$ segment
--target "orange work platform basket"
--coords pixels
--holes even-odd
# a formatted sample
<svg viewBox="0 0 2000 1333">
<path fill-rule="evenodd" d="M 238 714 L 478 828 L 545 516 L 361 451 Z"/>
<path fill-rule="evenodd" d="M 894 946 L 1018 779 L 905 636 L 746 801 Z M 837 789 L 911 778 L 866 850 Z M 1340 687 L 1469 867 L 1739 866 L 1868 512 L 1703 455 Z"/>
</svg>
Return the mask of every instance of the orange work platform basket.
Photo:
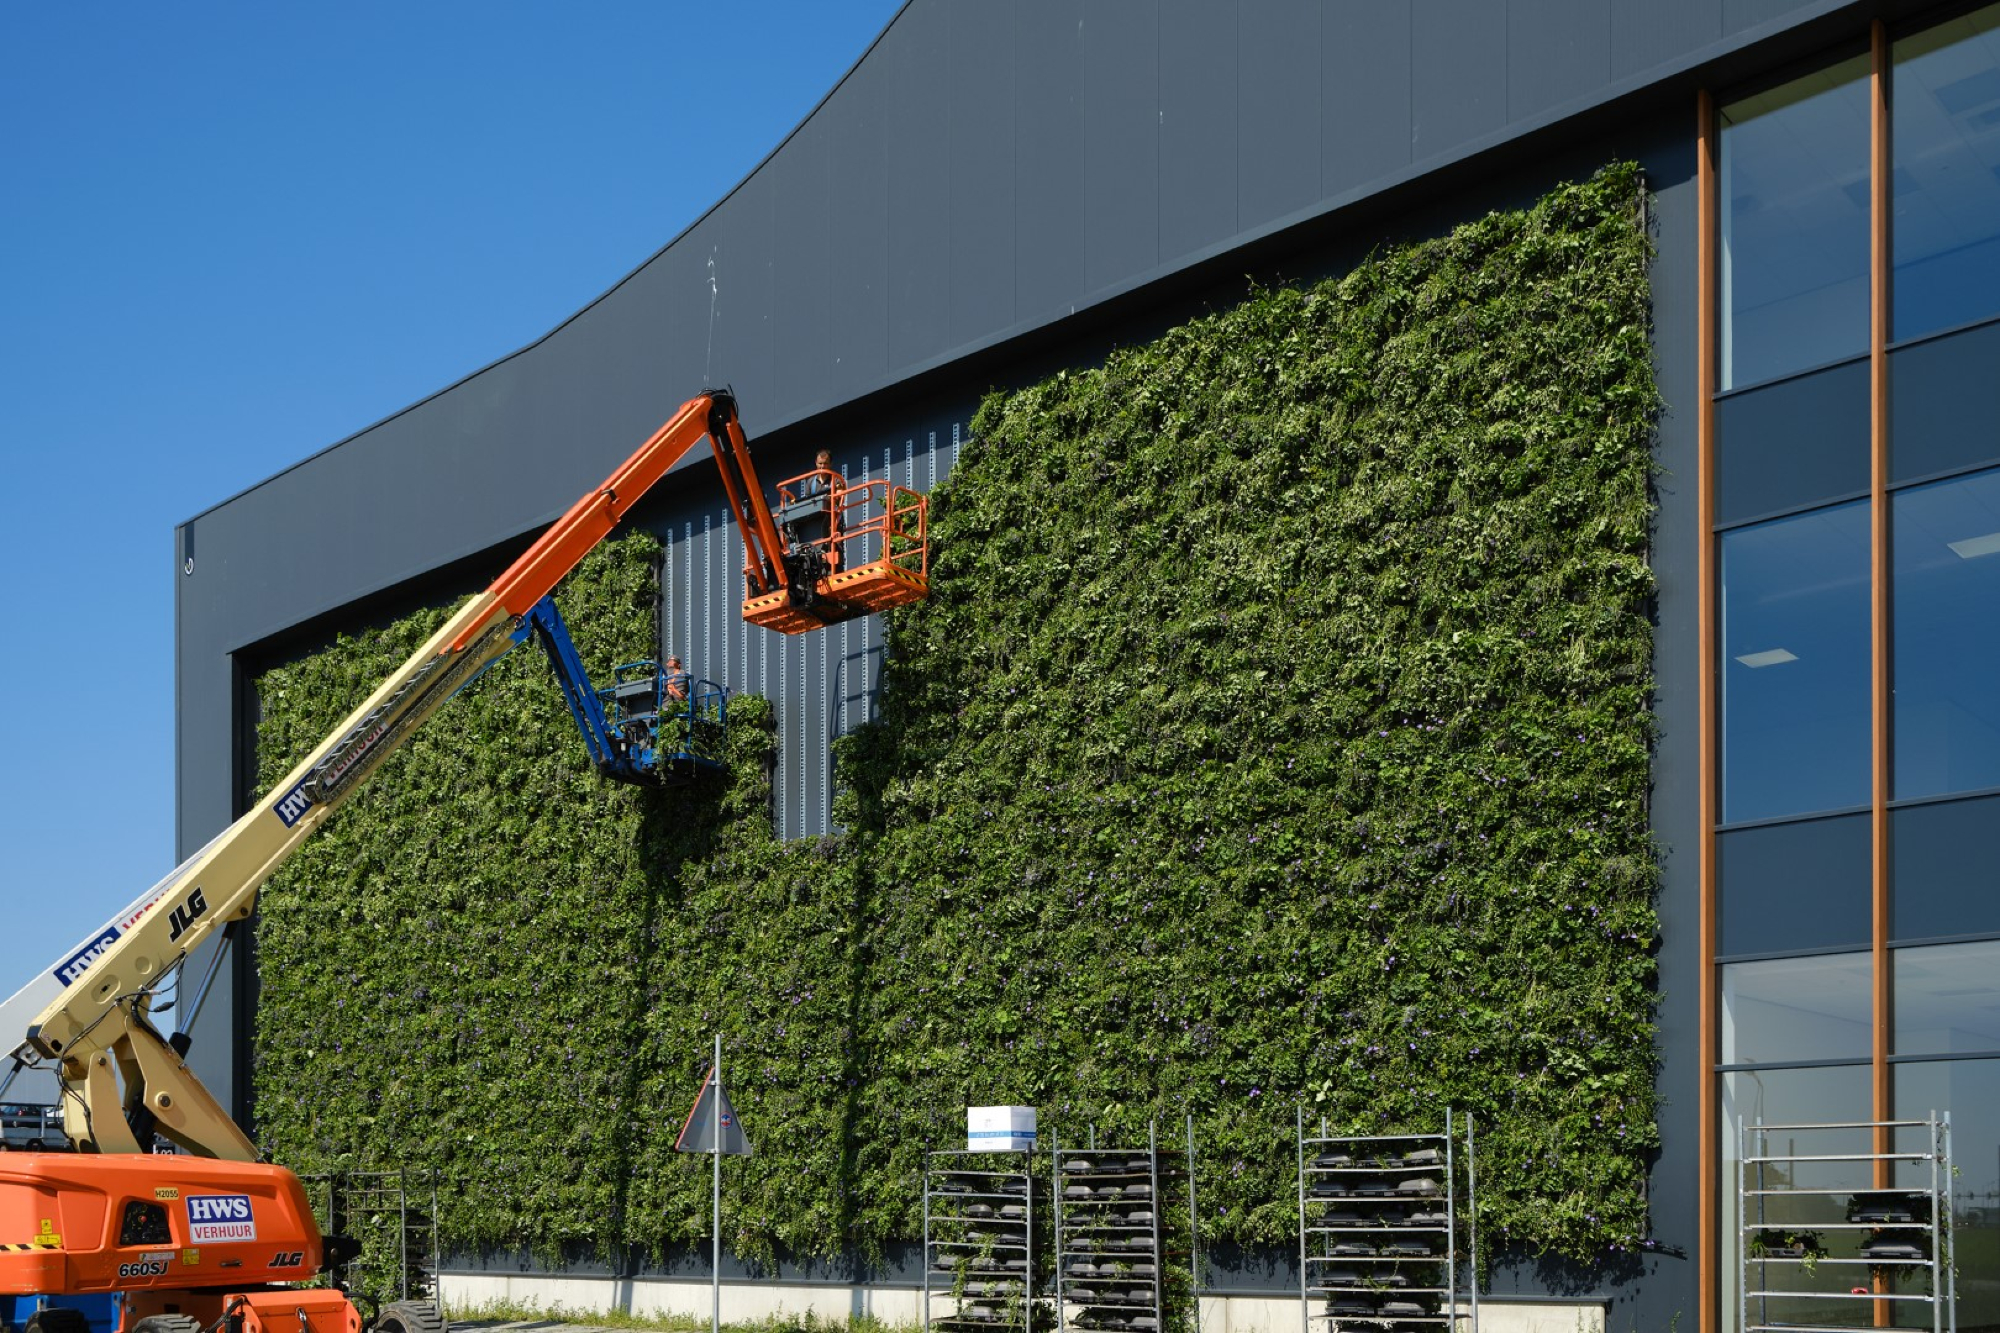
<svg viewBox="0 0 2000 1333">
<path fill-rule="evenodd" d="M 752 570 L 742 615 L 748 622 L 784 633 L 800 633 L 922 599 L 928 595 L 927 498 L 916 491 L 881 479 L 847 484 L 831 471 L 815 471 L 781 482 L 772 515 L 779 532 L 784 573 L 783 586 L 760 588 Z"/>
</svg>

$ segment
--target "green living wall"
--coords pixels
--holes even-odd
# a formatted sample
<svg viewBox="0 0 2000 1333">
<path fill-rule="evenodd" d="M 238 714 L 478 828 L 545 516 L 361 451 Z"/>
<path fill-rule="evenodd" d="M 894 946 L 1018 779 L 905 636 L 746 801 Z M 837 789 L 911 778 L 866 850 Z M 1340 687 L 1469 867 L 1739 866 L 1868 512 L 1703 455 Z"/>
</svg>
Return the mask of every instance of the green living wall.
<svg viewBox="0 0 2000 1333">
<path fill-rule="evenodd" d="M 671 1151 L 717 1029 L 726 1034 L 732 1095 L 759 1154 L 725 1170 L 725 1213 L 740 1251 L 827 1253 L 916 1235 L 922 1149 L 955 1144 L 966 1103 L 1035 1103 L 1046 1132 L 1142 1137 L 1147 1119 L 1196 1124 L 1204 1239 L 1293 1243 L 1295 1106 L 1349 1132 L 1436 1127 L 1447 1101 L 1478 1117 L 1482 1240 L 1585 1258 L 1645 1243 L 1645 1167 L 1653 1145 L 1654 859 L 1648 836 L 1651 378 L 1639 179 L 1624 166 L 1309 287 L 1265 290 L 1107 361 L 986 402 L 956 469 L 933 496 L 934 595 L 895 616 L 878 719 L 838 744 L 840 837 L 781 843 L 768 826 L 769 706 L 737 699 L 730 780 L 683 793 L 614 788 L 594 778 L 544 664 L 520 651 L 453 704 L 275 879 L 262 900 L 255 1085 L 260 1139 L 301 1170 L 407 1163 L 443 1172 L 445 1233 L 457 1244 L 665 1244 L 707 1235 L 707 1167 Z M 273 782 L 438 621 L 439 611 L 337 645 L 261 677 L 263 778 Z M 561 594 L 587 660 L 602 665 L 650 650 L 656 547 L 641 533 L 597 553 Z"/>
</svg>

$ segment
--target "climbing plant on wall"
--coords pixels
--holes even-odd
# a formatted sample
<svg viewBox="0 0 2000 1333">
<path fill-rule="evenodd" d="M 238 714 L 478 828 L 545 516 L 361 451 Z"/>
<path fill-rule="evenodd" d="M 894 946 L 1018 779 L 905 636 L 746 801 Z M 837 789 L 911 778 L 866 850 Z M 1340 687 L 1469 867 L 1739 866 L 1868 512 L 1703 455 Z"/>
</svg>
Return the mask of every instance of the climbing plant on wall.
<svg viewBox="0 0 2000 1333">
<path fill-rule="evenodd" d="M 837 744 L 840 836 L 784 844 L 770 834 L 763 760 L 773 732 L 762 700 L 736 700 L 730 778 L 691 792 L 645 792 L 598 783 L 542 663 L 518 652 L 452 705 L 283 871 L 263 897 L 255 1074 L 260 1138 L 301 1169 L 410 1161 L 445 1173 L 445 1232 L 459 1244 L 662 1244 L 706 1235 L 707 1171 L 670 1150 L 716 1029 L 727 1034 L 733 1097 L 760 1154 L 725 1173 L 727 1215 L 743 1252 L 827 1252 L 915 1235 L 920 1151 L 953 1142 L 966 1103 L 1036 1103 L 1046 1132 L 1142 1135 L 1148 1117 L 1196 1120 L 1205 1238 L 1290 1242 L 1294 1107 L 1349 1131 L 1435 1126 L 1447 1101 L 1479 1118 L 1483 1237 L 1580 1258 L 1644 1243 L 1644 1167 L 1653 1144 L 1654 860 L 1648 834 L 1651 372 L 1638 178 L 1622 166 L 1307 287 L 1263 289 L 1146 344 L 986 403 L 954 472 L 933 496 L 933 597 L 894 616 L 878 719 Z M 274 781 L 438 621 L 423 614 L 273 670 L 261 677 L 263 779 Z M 656 547 L 642 533 L 600 550 L 564 588 L 565 610 L 593 666 L 648 651 Z"/>
</svg>

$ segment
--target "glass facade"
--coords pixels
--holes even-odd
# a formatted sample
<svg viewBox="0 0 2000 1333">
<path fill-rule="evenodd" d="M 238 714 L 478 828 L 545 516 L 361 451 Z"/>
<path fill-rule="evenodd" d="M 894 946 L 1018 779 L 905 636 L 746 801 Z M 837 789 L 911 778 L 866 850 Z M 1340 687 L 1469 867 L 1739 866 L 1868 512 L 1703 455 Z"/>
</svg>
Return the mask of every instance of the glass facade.
<svg viewBox="0 0 2000 1333">
<path fill-rule="evenodd" d="M 1738 1171 L 1740 1132 L 1743 1125 L 1848 1122 L 1866 1120 L 1870 1114 L 1869 1067 L 1863 1063 L 1828 1067 L 1732 1071 L 1721 1075 L 1719 1142 L 1721 1146 L 1721 1227 L 1727 1260 L 1719 1265 L 1722 1327 L 1735 1329 L 1740 1307 L 1739 1280 L 1733 1239 L 1738 1233 Z M 1853 1183 L 1853 1163 L 1829 1163 L 1810 1168 L 1816 1173 L 1796 1180 L 1801 1187 L 1836 1188 Z M 1781 1217 L 1766 1213 L 1767 1221 L 1807 1226 L 1833 1219 L 1833 1200 L 1822 1198 L 1817 1209 L 1809 1198 L 1791 1202 L 1809 1211 Z M 1815 1315 L 1852 1321 L 1853 1311 L 1809 1306 Z"/>
<path fill-rule="evenodd" d="M 1869 507 L 1855 502 L 1726 532 L 1721 538 L 1722 606 L 1722 808 L 1726 824 L 1866 805 L 1870 799 Z"/>
<path fill-rule="evenodd" d="M 1719 385 L 1710 425 L 1716 714 L 1710 759 L 1714 781 L 1715 1059 L 1720 1221 L 1716 1264 L 1722 1328 L 1738 1324 L 1737 1136 L 1740 1126 L 1950 1117 L 1960 1329 L 2000 1328 L 2000 855 L 2000 479 L 1994 365 L 2000 364 L 2000 3 L 1946 20 L 1893 32 L 1863 61 L 1832 52 L 1820 70 L 1721 105 L 1712 216 L 1718 290 L 1712 348 Z M 1888 154 L 1887 272 L 1871 275 L 1871 117 L 1881 109 Z M 1895 1323 L 1929 1325 L 1929 1308 L 1895 1300 L 1877 1311 Z M 1866 1326 L 1866 1310 L 1827 1305 L 1826 1321 Z M 1869 72 L 1878 59 L 1887 77 L 1878 109 Z M 1885 296 L 1884 323 L 1870 325 L 1875 294 Z"/>
<path fill-rule="evenodd" d="M 1869 1056 L 1872 1025 L 1869 953 L 1807 956 L 1727 964 L 1722 969 L 1721 1061 L 1729 1065 L 1811 1060 L 1865 1059 Z"/>
<path fill-rule="evenodd" d="M 1863 353 L 1867 347 L 1869 307 L 1869 106 L 1866 59 L 1857 58 L 1724 106 L 1720 155 L 1721 383 L 1724 390 L 1753 384 Z"/>
<path fill-rule="evenodd" d="M 2000 11 L 1989 9 L 1914 34 L 1894 44 L 1892 141 L 1893 253 L 1892 337 L 1902 341 L 2000 314 L 2000 161 Z"/>
<path fill-rule="evenodd" d="M 1896 491 L 1892 497 L 1894 748 L 1893 793 L 1899 800 L 2000 787 L 2000 607 L 2000 469 Z"/>
<path fill-rule="evenodd" d="M 1899 1063 L 1892 1067 L 1892 1090 L 1898 1119 L 1924 1119 L 1934 1112 L 1950 1117 L 1954 1238 L 1957 1254 L 1957 1326 L 1961 1333 L 2000 1328 L 2000 1117 L 1992 1109 L 2000 1105 L 2000 1060 L 1954 1060 Z M 1928 1314 L 1899 1304 L 1899 1322 L 1929 1323 Z M 1897 1184 L 1921 1184 L 1898 1176 Z"/>
<path fill-rule="evenodd" d="M 1959 944 L 1897 949 L 1892 955 L 1893 1019 L 1892 1051 L 1899 1055 L 1933 1055 L 1983 1053 L 2000 1055 L 2000 939 Z"/>
</svg>

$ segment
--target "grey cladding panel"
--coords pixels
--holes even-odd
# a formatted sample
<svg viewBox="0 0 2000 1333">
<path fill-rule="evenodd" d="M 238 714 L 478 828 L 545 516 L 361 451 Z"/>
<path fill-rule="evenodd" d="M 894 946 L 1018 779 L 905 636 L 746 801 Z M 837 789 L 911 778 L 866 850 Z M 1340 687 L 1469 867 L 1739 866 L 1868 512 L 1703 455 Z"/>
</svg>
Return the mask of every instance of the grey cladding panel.
<svg viewBox="0 0 2000 1333">
<path fill-rule="evenodd" d="M 1501 129 L 1506 120 L 1507 6 L 1487 0 L 1413 0 L 1413 160 L 1419 162 Z"/>
<path fill-rule="evenodd" d="M 1869 484 L 1868 364 L 1857 361 L 1727 397 L 1716 403 L 1715 488 L 1716 522 L 1726 524 L 1864 493 Z"/>
<path fill-rule="evenodd" d="M 1723 955 L 1756 954 L 1781 949 L 1866 948 L 1870 932 L 1870 873 L 1868 816 L 1856 815 L 1730 831 L 1717 836 L 1720 913 L 1718 951 Z"/>
<path fill-rule="evenodd" d="M 774 257 L 775 235 L 775 177 L 765 172 L 749 179 L 707 219 L 703 229 L 712 239 L 716 301 L 713 335 L 713 361 L 703 377 L 704 383 L 732 384 L 747 402 L 764 402 L 775 396 Z"/>
<path fill-rule="evenodd" d="M 1798 0 L 1723 0 L 1723 27 L 1725 35 L 1733 34 L 1781 19 L 1790 14 L 1807 7 Z"/>
<path fill-rule="evenodd" d="M 1324 80 L 1322 142 L 1322 180 L 1326 194 L 1333 197 L 1358 188 L 1373 178 L 1407 167 L 1411 161 L 1412 0 L 1385 0 L 1381 4 L 1341 6 L 1329 13 L 1322 36 Z"/>
<path fill-rule="evenodd" d="M 1015 184 L 1016 234 L 1013 261 L 1016 316 L 1024 320 L 1052 317 L 1068 312 L 1085 286 L 1084 214 L 1091 196 L 1085 165 L 1084 110 L 1078 87 L 1085 83 L 1075 7 L 1066 0 L 1021 0 L 1008 6 L 1015 20 L 1008 44 L 1015 82 Z M 1083 21 L 1082 40 L 1089 41 L 1097 23 L 1094 9 Z"/>
<path fill-rule="evenodd" d="M 804 402 L 831 401 L 836 391 L 831 360 L 831 290 L 834 256 L 828 241 L 832 189 L 829 121 L 809 121 L 787 145 L 773 179 L 774 201 L 773 298 L 775 379 Z"/>
<path fill-rule="evenodd" d="M 2000 446 L 1989 424 L 2000 418 L 2000 380 L 1991 371 L 2000 361 L 2000 324 L 1991 324 L 1893 351 L 1890 358 L 1890 481 L 1905 481 L 1991 461 L 2000 456 Z"/>
<path fill-rule="evenodd" d="M 828 275 L 830 299 L 828 357 L 833 391 L 847 397 L 880 383 L 887 376 L 889 167 L 887 117 L 887 77 L 881 64 L 870 60 L 850 75 L 834 100 L 818 114 L 826 123 L 825 145 L 829 155 L 828 251 L 835 259 Z"/>
<path fill-rule="evenodd" d="M 1621 79 L 1719 40 L 1722 34 L 1722 0 L 1684 0 L 1676 4 L 1663 4 L 1656 0 L 1608 0 L 1611 77 Z"/>
<path fill-rule="evenodd" d="M 951 159 L 949 57 L 950 7 L 917 5 L 906 11 L 876 49 L 890 79 L 888 133 L 890 148 L 888 358 L 891 373 L 924 360 L 947 346 L 951 252 L 949 198 L 955 176 Z"/>
<path fill-rule="evenodd" d="M 964 345 L 1015 322 L 1014 273 L 1015 90 L 1010 59 L 1015 19 L 1008 5 L 959 5 L 950 10 L 949 94 L 936 112 L 950 127 L 949 169 L 950 305 L 947 340 L 950 345 Z"/>
<path fill-rule="evenodd" d="M 1162 258 L 1168 261 L 1214 247 L 1237 231 L 1237 72 L 1235 6 L 1206 0 L 1160 0 L 1160 194 L 1158 223 Z"/>
<path fill-rule="evenodd" d="M 1151 270 L 1159 264 L 1160 133 L 1159 22 L 1157 6 L 1142 0 L 1118 0 L 1088 8 L 1082 23 L 1082 66 L 1090 75 L 1082 80 L 1083 288 L 1096 293 Z"/>
<path fill-rule="evenodd" d="M 1309 0 L 1256 0 L 1240 7 L 1237 44 L 1238 138 L 1237 226 L 1244 231 L 1257 229 L 1310 206 L 1323 196 L 1319 174 L 1323 107 L 1321 95 L 1322 6 Z"/>
<path fill-rule="evenodd" d="M 654 260 L 648 271 L 657 270 L 658 283 L 682 314 L 671 326 L 671 335 L 661 355 L 656 373 L 683 401 L 695 391 L 709 386 L 714 365 L 713 331 L 723 312 L 719 276 L 711 290 L 711 277 L 719 258 L 708 246 L 691 237 Z M 745 401 L 746 414 L 759 405 Z"/>
<path fill-rule="evenodd" d="M 1508 6 L 1508 118 L 1520 120 L 1594 92 L 1609 82 L 1610 54 L 1610 16 L 1605 0 L 1538 0 L 1534 3 Z"/>
</svg>

